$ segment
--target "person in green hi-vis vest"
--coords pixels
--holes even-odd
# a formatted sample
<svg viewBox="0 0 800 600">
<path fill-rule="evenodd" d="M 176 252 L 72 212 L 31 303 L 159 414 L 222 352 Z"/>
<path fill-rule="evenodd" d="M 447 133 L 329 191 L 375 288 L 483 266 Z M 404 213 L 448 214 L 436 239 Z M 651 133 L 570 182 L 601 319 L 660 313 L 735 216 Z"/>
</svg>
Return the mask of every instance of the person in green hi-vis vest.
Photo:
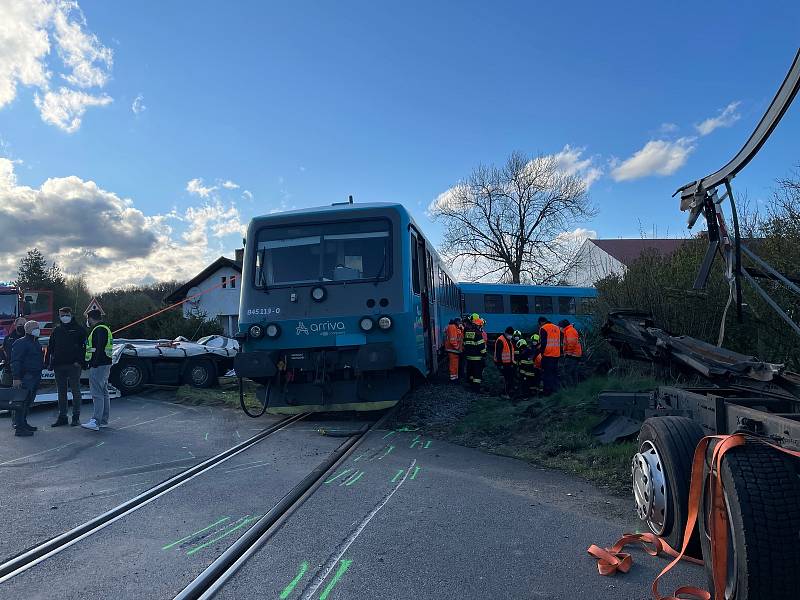
<svg viewBox="0 0 800 600">
<path fill-rule="evenodd" d="M 89 382 L 93 403 L 93 417 L 87 422 L 80 425 L 85 428 L 97 431 L 108 426 L 110 407 L 110 399 L 108 391 L 108 382 L 112 363 L 113 345 L 113 337 L 110 327 L 102 322 L 102 313 L 94 308 L 87 313 L 87 325 L 89 332 L 86 343 L 85 360 L 89 369 Z"/>
</svg>

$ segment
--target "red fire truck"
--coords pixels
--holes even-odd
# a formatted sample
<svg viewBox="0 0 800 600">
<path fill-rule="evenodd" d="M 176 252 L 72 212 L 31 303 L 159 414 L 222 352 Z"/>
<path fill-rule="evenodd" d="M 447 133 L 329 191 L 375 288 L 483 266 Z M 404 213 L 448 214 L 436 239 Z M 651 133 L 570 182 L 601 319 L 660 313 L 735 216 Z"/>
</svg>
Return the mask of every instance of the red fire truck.
<svg viewBox="0 0 800 600">
<path fill-rule="evenodd" d="M 35 320 L 39 322 L 42 330 L 41 334 L 43 338 L 48 338 L 52 329 L 53 321 L 53 292 L 44 290 L 21 290 L 17 287 L 0 285 L 0 342 L 10 333 L 14 320 L 21 315 L 30 320 Z"/>
</svg>

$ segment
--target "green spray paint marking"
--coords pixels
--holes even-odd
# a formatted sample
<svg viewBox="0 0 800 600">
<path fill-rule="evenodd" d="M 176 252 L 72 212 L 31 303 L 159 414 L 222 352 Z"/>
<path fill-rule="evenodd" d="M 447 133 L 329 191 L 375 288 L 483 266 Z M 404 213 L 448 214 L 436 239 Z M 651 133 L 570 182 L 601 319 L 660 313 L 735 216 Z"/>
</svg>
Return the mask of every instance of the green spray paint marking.
<svg viewBox="0 0 800 600">
<path fill-rule="evenodd" d="M 162 550 L 167 550 L 171 548 L 176 545 L 180 544 L 212 528 L 221 523 L 230 519 L 231 517 L 227 516 L 211 524 L 185 537 L 175 541 L 167 545 L 162 547 Z"/>
<path fill-rule="evenodd" d="M 347 481 L 345 485 L 348 486 L 352 485 L 358 481 L 364 474 L 364 471 L 361 471 L 356 474 L 354 478 L 349 478 L 351 479 Z"/>
<path fill-rule="evenodd" d="M 417 475 L 420 470 L 420 466 L 416 466 L 410 478 L 411 480 L 415 480 L 415 479 Z"/>
<path fill-rule="evenodd" d="M 420 427 L 412 427 L 404 426 L 396 430 L 402 432 L 409 432 L 418 431 Z"/>
<path fill-rule="evenodd" d="M 379 457 L 378 456 L 378 460 L 382 460 L 382 458 L 386 457 L 395 447 L 396 446 L 390 445 L 384 454 Z"/>
<path fill-rule="evenodd" d="M 394 431 L 390 431 L 385 435 L 384 435 L 382 439 L 386 439 L 386 438 L 391 436 L 392 435 L 396 434 L 396 431 L 392 430 Z"/>
<path fill-rule="evenodd" d="M 332 579 L 323 591 L 318 600 L 326 600 L 335 586 L 347 570 L 352 563 L 352 560 L 345 559 L 340 562 L 340 565 Z"/>
<path fill-rule="evenodd" d="M 429 448 L 431 444 L 431 442 L 429 439 L 424 446 L 425 449 Z"/>
<path fill-rule="evenodd" d="M 297 574 L 293 580 L 286 586 L 279 596 L 280 600 L 286 600 L 291 594 L 296 586 L 305 574 L 309 566 L 308 562 L 303 561 Z"/>
<path fill-rule="evenodd" d="M 416 444 L 420 444 L 421 446 L 422 442 L 420 440 L 419 442 L 420 435 L 417 435 L 412 441 L 411 445 L 408 447 L 413 448 Z"/>
<path fill-rule="evenodd" d="M 354 469 L 348 468 L 343 471 L 337 475 L 329 479 L 323 483 L 328 484 L 334 481 L 340 477 L 348 473 Z"/>
<path fill-rule="evenodd" d="M 367 454 L 367 452 L 365 452 L 359 455 L 359 456 L 355 458 L 353 462 L 358 462 L 361 458 Z"/>
<path fill-rule="evenodd" d="M 399 469 L 396 474 L 391 480 L 392 483 L 395 483 L 404 472 L 405 470 L 403 469 Z"/>
<path fill-rule="evenodd" d="M 105 442 L 103 441 L 99 442 L 95 447 L 99 447 L 105 444 Z"/>
<path fill-rule="evenodd" d="M 204 440 L 207 441 L 208 439 L 209 434 L 207 431 L 205 434 Z"/>
<path fill-rule="evenodd" d="M 260 516 L 246 518 L 239 523 L 239 524 L 213 539 L 189 550 L 185 555 L 190 556 L 202 549 L 226 537 L 239 529 L 260 518 Z"/>
</svg>

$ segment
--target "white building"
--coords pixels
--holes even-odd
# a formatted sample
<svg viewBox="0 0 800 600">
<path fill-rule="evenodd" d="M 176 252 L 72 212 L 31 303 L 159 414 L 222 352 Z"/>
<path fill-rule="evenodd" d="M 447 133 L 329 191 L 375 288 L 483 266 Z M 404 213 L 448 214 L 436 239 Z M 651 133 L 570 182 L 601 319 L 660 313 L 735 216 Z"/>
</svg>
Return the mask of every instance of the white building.
<svg viewBox="0 0 800 600">
<path fill-rule="evenodd" d="M 194 315 L 217 320 L 221 326 L 225 335 L 233 336 L 238 328 L 238 319 L 243 249 L 237 249 L 235 261 L 225 257 L 219 258 L 201 272 L 178 288 L 164 299 L 165 303 L 171 304 L 190 298 L 183 306 L 183 312 L 186 319 Z"/>
<path fill-rule="evenodd" d="M 565 276 L 566 282 L 570 285 L 589 287 L 593 286 L 601 279 L 612 274 L 622 275 L 626 272 L 629 265 L 637 259 L 646 251 L 654 251 L 668 257 L 679 248 L 686 240 L 682 239 L 586 239 L 580 248 L 576 256 L 575 265 Z"/>
</svg>

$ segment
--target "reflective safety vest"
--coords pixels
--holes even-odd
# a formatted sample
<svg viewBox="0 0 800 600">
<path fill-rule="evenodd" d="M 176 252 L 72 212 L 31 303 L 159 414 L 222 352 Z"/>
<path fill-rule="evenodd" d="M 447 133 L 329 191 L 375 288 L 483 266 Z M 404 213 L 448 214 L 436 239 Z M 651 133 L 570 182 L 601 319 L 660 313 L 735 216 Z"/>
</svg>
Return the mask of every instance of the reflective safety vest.
<svg viewBox="0 0 800 600">
<path fill-rule="evenodd" d="M 85 359 L 88 363 L 91 359 L 95 350 L 93 346 L 93 334 L 97 329 L 102 328 L 107 331 L 107 341 L 104 349 L 107 357 L 112 359 L 113 353 L 113 339 L 112 332 L 108 326 L 104 324 L 98 324 L 90 332 L 87 339 L 85 349 Z"/>
<path fill-rule="evenodd" d="M 463 332 L 456 324 L 449 324 L 446 329 L 445 334 L 445 351 L 453 353 L 461 353 L 463 349 Z"/>
<path fill-rule="evenodd" d="M 579 333 L 572 324 L 571 324 L 563 329 L 564 345 L 563 349 L 566 356 L 577 357 L 582 357 L 582 348 L 579 337 Z"/>
<path fill-rule="evenodd" d="M 481 360 L 486 353 L 485 342 L 481 334 L 480 330 L 472 326 L 467 326 L 463 334 L 463 350 L 466 360 Z"/>
<path fill-rule="evenodd" d="M 514 347 L 505 337 L 504 335 L 500 335 L 495 342 L 495 347 L 494 358 L 496 362 L 505 365 L 510 365 L 515 363 Z"/>
<path fill-rule="evenodd" d="M 539 330 L 546 332 L 546 346 L 541 350 L 544 357 L 560 357 L 561 353 L 561 333 L 559 327 L 552 323 L 545 323 Z"/>
<path fill-rule="evenodd" d="M 536 375 L 534 368 L 535 361 L 531 353 L 526 353 L 526 358 L 520 358 L 518 362 L 519 366 L 519 373 L 524 377 L 535 377 Z"/>
</svg>

